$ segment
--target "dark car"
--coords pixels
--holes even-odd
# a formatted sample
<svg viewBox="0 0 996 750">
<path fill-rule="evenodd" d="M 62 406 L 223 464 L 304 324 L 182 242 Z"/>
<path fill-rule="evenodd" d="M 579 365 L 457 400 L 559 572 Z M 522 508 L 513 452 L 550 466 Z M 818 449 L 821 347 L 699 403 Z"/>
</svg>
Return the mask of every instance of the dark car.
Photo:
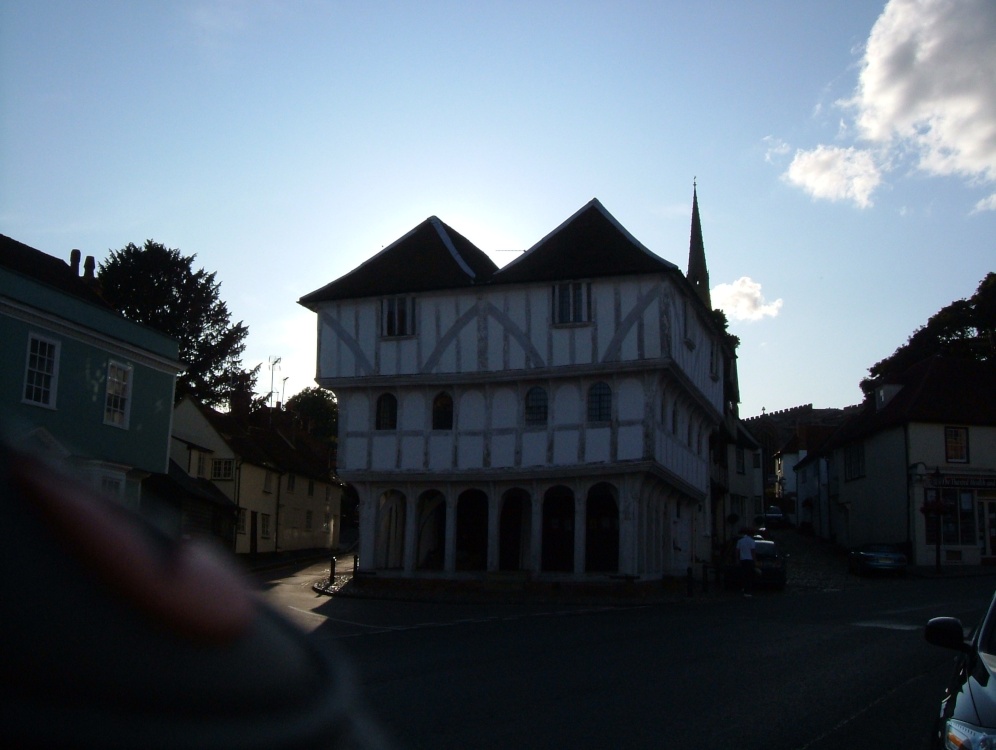
<svg viewBox="0 0 996 750">
<path fill-rule="evenodd" d="M 855 548 L 850 551 L 848 557 L 848 567 L 851 572 L 863 575 L 877 573 L 883 573 L 904 574 L 907 569 L 907 556 L 899 545 L 876 543 L 869 543 Z"/>
<path fill-rule="evenodd" d="M 780 528 L 786 525 L 786 519 L 782 510 L 776 506 L 769 506 L 764 513 L 764 517 L 765 525 L 770 528 Z"/>
<path fill-rule="evenodd" d="M 940 617 L 929 620 L 925 630 L 926 640 L 932 644 L 956 650 L 960 653 L 955 674 L 943 697 L 934 742 L 934 748 L 978 748 L 993 747 L 996 739 L 996 638 L 996 597 L 994 597 L 982 622 L 968 641 L 961 621 L 951 617 Z"/>
<path fill-rule="evenodd" d="M 778 546 L 775 542 L 755 536 L 755 558 L 756 562 L 754 586 L 782 590 L 786 584 L 786 556 L 782 554 Z M 739 563 L 735 542 L 728 547 L 724 555 L 724 583 L 727 590 L 744 585 L 743 577 L 744 572 Z"/>
</svg>

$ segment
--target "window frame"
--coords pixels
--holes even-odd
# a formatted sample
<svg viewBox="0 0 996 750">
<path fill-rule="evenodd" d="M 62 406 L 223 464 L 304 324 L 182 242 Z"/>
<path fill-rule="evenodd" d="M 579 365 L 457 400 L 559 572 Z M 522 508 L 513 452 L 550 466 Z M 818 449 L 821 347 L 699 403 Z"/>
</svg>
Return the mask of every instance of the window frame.
<svg viewBox="0 0 996 750">
<path fill-rule="evenodd" d="M 230 481 L 234 480 L 234 458 L 217 458 L 212 460 L 211 471 L 211 475 L 210 479 L 213 481 Z"/>
<path fill-rule="evenodd" d="M 434 431 L 445 431 L 452 430 L 454 425 L 454 402 L 452 397 L 447 391 L 441 391 L 433 398 L 431 412 L 431 429 Z"/>
<path fill-rule="evenodd" d="M 382 393 L 377 398 L 375 404 L 375 417 L 374 422 L 375 430 L 380 431 L 386 431 L 397 430 L 398 422 L 398 404 L 397 397 L 390 393 Z"/>
<path fill-rule="evenodd" d="M 587 396 L 586 420 L 588 424 L 605 424 L 612 421 L 612 388 L 604 381 L 599 381 L 589 386 Z"/>
<path fill-rule="evenodd" d="M 527 390 L 523 400 L 524 416 L 524 423 L 526 427 L 547 427 L 549 419 L 549 398 L 545 388 L 537 385 L 531 387 Z"/>
<path fill-rule="evenodd" d="M 134 366 L 112 359 L 107 364 L 105 386 L 105 396 L 103 424 L 117 428 L 127 430 L 130 424 L 130 410 L 132 402 L 132 390 L 134 370 Z M 123 393 L 112 393 L 112 386 L 117 383 L 123 385 Z M 112 377 L 112 373 L 115 369 L 125 374 L 123 381 Z M 114 415 L 120 415 L 120 419 L 116 419 Z"/>
<path fill-rule="evenodd" d="M 58 380 L 61 357 L 61 341 L 56 339 L 31 332 L 28 337 L 21 394 L 22 403 L 54 410 L 57 408 Z M 38 352 L 32 352 L 32 346 L 35 342 L 51 347 L 53 351 L 51 359 L 52 366 L 51 373 L 32 367 L 32 359 L 40 357 Z M 29 388 L 32 392 L 39 391 L 47 395 L 45 400 L 29 397 Z M 39 385 L 33 381 L 29 383 L 29 378 L 33 375 L 47 380 L 46 385 Z M 50 361 L 46 356 L 45 361 Z"/>
<path fill-rule="evenodd" d="M 844 446 L 844 480 L 849 481 L 863 478 L 866 474 L 865 454 L 863 442 L 853 442 Z"/>
<path fill-rule="evenodd" d="M 416 332 L 415 317 L 415 297 L 408 295 L 397 295 L 382 298 L 380 308 L 381 315 L 380 326 L 380 334 L 382 338 L 398 338 L 414 336 Z"/>
<path fill-rule="evenodd" d="M 260 537 L 264 539 L 269 539 L 271 534 L 271 514 L 265 513 L 260 513 Z"/>
<path fill-rule="evenodd" d="M 551 318 L 554 326 L 586 325 L 590 323 L 592 319 L 591 282 L 581 281 L 565 281 L 554 284 L 552 288 L 552 295 Z"/>
<path fill-rule="evenodd" d="M 948 463 L 955 463 L 966 464 L 970 462 L 969 441 L 969 432 L 968 427 L 948 425 L 944 427 L 944 443 L 945 461 Z"/>
</svg>

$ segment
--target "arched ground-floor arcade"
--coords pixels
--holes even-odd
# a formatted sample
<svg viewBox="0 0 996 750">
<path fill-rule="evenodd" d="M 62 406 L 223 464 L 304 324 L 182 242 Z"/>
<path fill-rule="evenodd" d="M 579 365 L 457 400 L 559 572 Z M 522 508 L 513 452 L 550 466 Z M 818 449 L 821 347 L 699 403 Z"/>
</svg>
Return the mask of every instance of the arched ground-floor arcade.
<svg viewBox="0 0 996 750">
<path fill-rule="evenodd" d="M 384 576 L 461 579 L 517 574 L 553 580 L 645 579 L 684 574 L 688 567 L 710 560 L 708 503 L 652 474 L 643 472 L 595 477 L 557 477 L 526 481 L 387 481 L 351 482 L 359 498 L 360 524 L 359 570 Z"/>
</svg>

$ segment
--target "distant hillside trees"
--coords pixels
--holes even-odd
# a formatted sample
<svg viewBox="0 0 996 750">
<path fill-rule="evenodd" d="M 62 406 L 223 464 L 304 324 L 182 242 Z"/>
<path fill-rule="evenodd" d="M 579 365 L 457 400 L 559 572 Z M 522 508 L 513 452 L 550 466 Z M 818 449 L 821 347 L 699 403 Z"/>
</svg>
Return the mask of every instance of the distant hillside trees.
<svg viewBox="0 0 996 750">
<path fill-rule="evenodd" d="M 189 395 L 211 406 L 227 405 L 234 388 L 254 385 L 259 368 L 247 372 L 242 369 L 241 356 L 245 349 L 248 329 L 241 321 L 233 324 L 226 304 L 220 297 L 220 284 L 213 273 L 194 268 L 195 255 L 188 255 L 149 239 L 141 248 L 131 242 L 121 250 L 113 251 L 99 267 L 98 280 L 103 297 L 126 318 L 145 324 L 179 341 L 179 355 L 186 368 L 177 378 L 176 401 Z"/>
<path fill-rule="evenodd" d="M 982 279 L 975 294 L 969 299 L 958 300 L 943 308 L 912 334 L 906 343 L 889 356 L 869 368 L 869 377 L 861 381 L 860 386 L 865 395 L 873 393 L 877 385 L 891 377 L 899 374 L 920 361 L 934 355 L 975 360 L 996 360 L 996 273 L 990 272 Z"/>
</svg>

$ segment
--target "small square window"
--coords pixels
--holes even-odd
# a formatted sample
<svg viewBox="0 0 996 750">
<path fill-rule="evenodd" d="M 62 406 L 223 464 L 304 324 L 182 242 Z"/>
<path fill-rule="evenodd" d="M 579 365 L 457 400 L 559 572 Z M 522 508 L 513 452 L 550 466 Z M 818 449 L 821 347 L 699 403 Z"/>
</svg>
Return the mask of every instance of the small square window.
<svg viewBox="0 0 996 750">
<path fill-rule="evenodd" d="M 212 462 L 212 467 L 211 480 L 232 480 L 234 476 L 234 459 L 214 459 Z"/>
</svg>

